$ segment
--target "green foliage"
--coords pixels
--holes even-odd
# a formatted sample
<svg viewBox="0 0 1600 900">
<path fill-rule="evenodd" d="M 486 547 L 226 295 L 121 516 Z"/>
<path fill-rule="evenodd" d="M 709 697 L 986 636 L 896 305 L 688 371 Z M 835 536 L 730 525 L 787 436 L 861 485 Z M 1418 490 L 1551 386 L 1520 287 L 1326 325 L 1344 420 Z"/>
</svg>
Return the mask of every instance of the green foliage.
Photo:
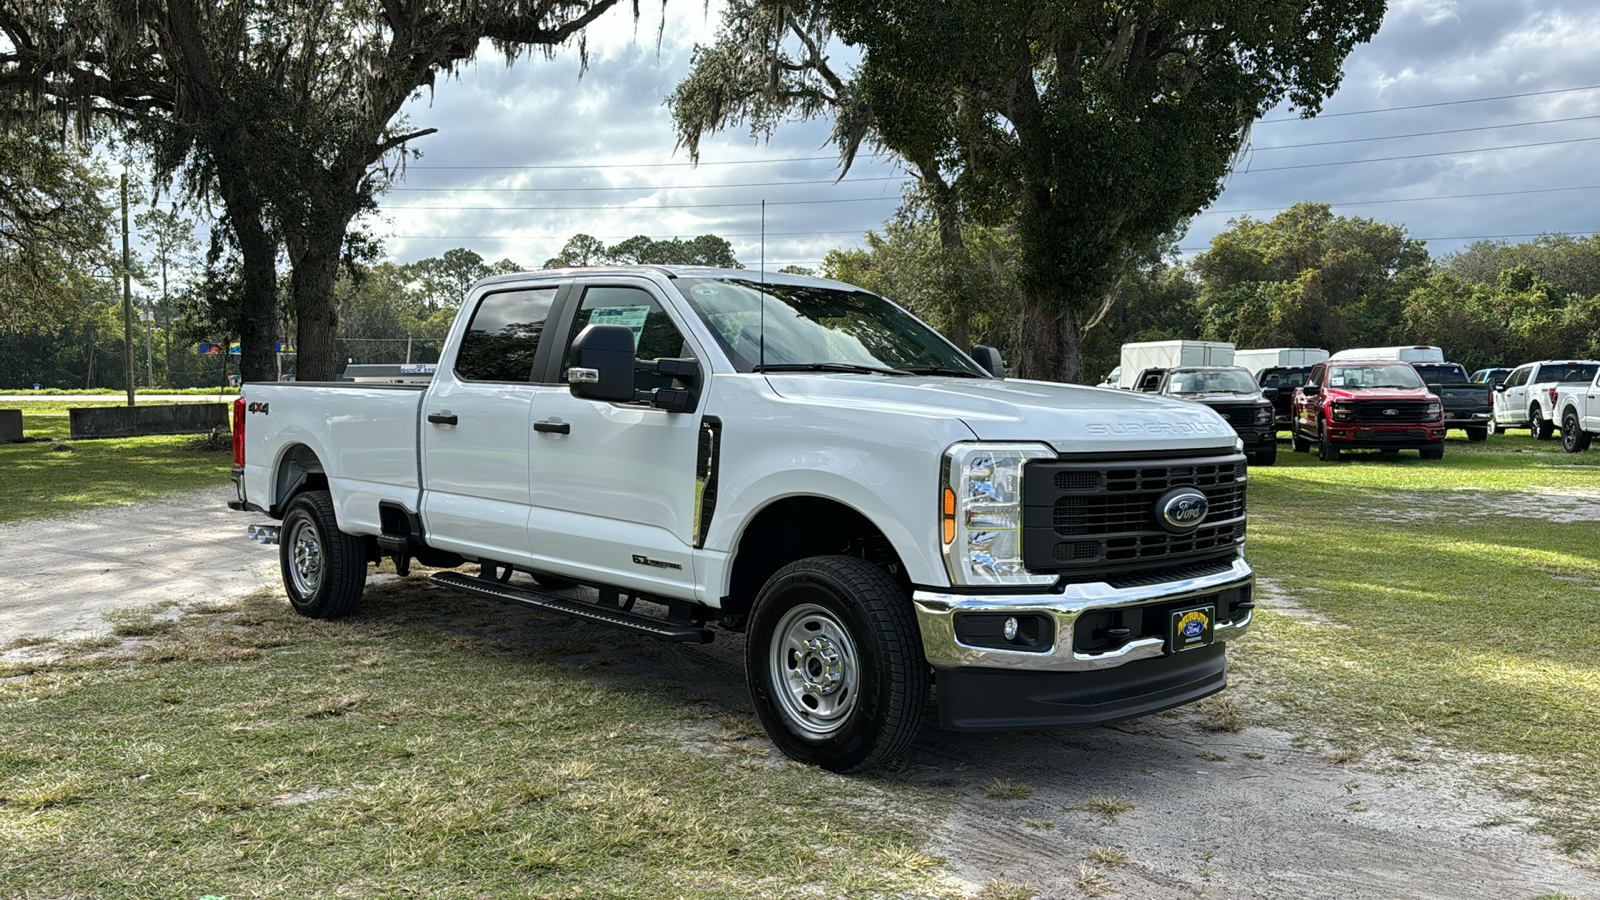
<svg viewBox="0 0 1600 900">
<path fill-rule="evenodd" d="M 1334 216 L 1326 203 L 1299 203 L 1267 222 L 1245 217 L 1233 221 L 1230 228 L 1213 239 L 1211 249 L 1195 258 L 1194 267 L 1202 282 L 1203 337 L 1230 341 L 1241 347 L 1302 346 L 1336 350 L 1351 346 L 1407 342 L 1415 338 L 1393 335 L 1409 285 L 1423 274 L 1429 258 L 1422 241 L 1407 237 L 1403 227 L 1361 218 Z"/>
<path fill-rule="evenodd" d="M 82 298 L 99 288 L 91 273 L 97 266 L 108 278 L 112 273 L 111 241 L 112 211 L 105 197 L 113 185 L 74 144 L 33 129 L 0 130 L 0 327 L 13 333 L 25 329 L 53 332 L 70 325 L 81 325 L 87 318 Z"/>
<path fill-rule="evenodd" d="M 690 265 L 740 269 L 745 268 L 736 258 L 728 240 L 708 233 L 689 240 L 673 239 L 656 240 L 642 234 L 608 246 L 593 236 L 580 233 L 569 239 L 558 255 L 547 260 L 543 265 L 544 269 L 612 265 Z"/>
<path fill-rule="evenodd" d="M 1554 358 L 1595 358 L 1600 351 L 1600 298 L 1564 294 L 1522 265 L 1498 272 L 1491 284 L 1466 282 L 1449 271 L 1434 272 L 1406 298 L 1400 332 L 1410 340 L 1447 347 L 1453 359 L 1472 369 Z"/>
</svg>

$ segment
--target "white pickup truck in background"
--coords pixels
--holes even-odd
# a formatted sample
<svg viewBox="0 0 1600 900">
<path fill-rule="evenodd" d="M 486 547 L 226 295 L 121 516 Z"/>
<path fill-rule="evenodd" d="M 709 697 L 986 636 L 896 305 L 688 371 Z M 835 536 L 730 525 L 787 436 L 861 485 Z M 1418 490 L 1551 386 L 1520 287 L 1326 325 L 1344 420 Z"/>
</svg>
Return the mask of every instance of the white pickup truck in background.
<svg viewBox="0 0 1600 900">
<path fill-rule="evenodd" d="M 672 641 L 710 642 L 716 627 L 745 632 L 748 686 L 763 726 L 786 755 L 844 772 L 889 760 L 916 735 L 932 685 L 942 726 L 963 730 L 1102 724 L 1189 703 L 1226 686 L 1225 644 L 1251 626 L 1253 573 L 1244 558 L 1246 463 L 1232 427 L 1203 405 L 1121 391 L 995 378 L 1001 360 L 990 347 L 965 354 L 892 302 L 849 285 L 805 277 L 710 269 L 637 267 L 510 274 L 478 283 L 464 300 L 430 384 L 248 384 L 235 406 L 236 507 L 282 520 L 249 528 L 258 541 L 279 543 L 285 588 L 296 611 L 330 619 L 356 610 L 369 567 L 391 557 L 403 575 L 412 564 L 476 570 L 432 573 L 435 584 Z"/>
<path fill-rule="evenodd" d="M 1596 436 L 1600 436 L 1600 371 L 1589 384 L 1567 383 L 1559 385 L 1555 392 L 1552 406 L 1561 430 L 1563 449 L 1571 453 L 1586 451 Z"/>
</svg>

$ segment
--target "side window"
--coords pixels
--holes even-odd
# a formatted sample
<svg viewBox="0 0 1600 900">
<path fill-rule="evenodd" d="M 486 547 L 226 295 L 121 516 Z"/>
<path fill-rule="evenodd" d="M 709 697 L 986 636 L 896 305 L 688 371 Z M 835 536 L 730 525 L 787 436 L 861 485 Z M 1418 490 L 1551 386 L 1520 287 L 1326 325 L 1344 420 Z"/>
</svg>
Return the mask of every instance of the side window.
<svg viewBox="0 0 1600 900">
<path fill-rule="evenodd" d="M 585 289 L 563 351 L 564 360 L 560 377 L 562 382 L 566 381 L 572 343 L 588 324 L 619 324 L 630 328 L 634 333 L 636 359 L 651 361 L 662 358 L 677 358 L 689 354 L 682 334 L 655 298 L 648 292 L 640 288 L 596 286 Z M 652 373 L 635 372 L 635 389 L 647 392 L 656 388 L 673 387 L 673 379 Z"/>
<path fill-rule="evenodd" d="M 1531 368 L 1520 368 L 1511 375 L 1507 385 L 1511 387 L 1521 386 L 1527 383 L 1532 370 Z"/>
<path fill-rule="evenodd" d="M 490 293 L 482 298 L 463 336 L 455 365 L 455 372 L 463 381 L 526 382 L 531 381 L 534 358 L 557 291 L 555 287 Z"/>
<path fill-rule="evenodd" d="M 1305 382 L 1305 386 L 1321 386 L 1325 369 L 1323 366 L 1316 366 L 1307 377 Z"/>
</svg>

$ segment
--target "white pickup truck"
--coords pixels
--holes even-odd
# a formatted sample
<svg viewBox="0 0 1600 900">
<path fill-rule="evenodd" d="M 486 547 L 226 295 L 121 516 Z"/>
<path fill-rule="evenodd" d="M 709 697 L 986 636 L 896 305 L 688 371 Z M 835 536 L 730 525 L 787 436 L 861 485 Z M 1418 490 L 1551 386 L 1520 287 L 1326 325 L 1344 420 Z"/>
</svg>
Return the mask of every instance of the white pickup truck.
<svg viewBox="0 0 1600 900">
<path fill-rule="evenodd" d="M 996 378 L 1001 362 L 991 347 L 966 355 L 897 305 L 858 288 L 821 279 L 714 269 L 638 267 L 537 272 L 496 277 L 476 285 L 464 299 L 430 384 L 248 384 L 234 408 L 237 500 L 229 503 L 281 521 L 249 527 L 256 540 L 279 544 L 284 586 L 297 612 L 331 619 L 356 610 L 369 566 L 460 568 L 429 576 L 443 586 L 672 641 L 710 642 L 716 627 L 746 633 L 747 680 L 761 724 L 786 755 L 842 772 L 892 759 L 916 734 L 933 686 L 941 725 L 962 731 L 1100 724 L 1172 708 L 1226 686 L 1225 644 L 1251 626 L 1253 573 L 1244 558 L 1246 461 L 1232 427 L 1203 405 L 1123 391 Z"/>
<path fill-rule="evenodd" d="M 1596 374 L 1589 384 L 1578 383 L 1560 384 L 1555 391 L 1552 405 L 1556 419 L 1560 424 L 1563 447 L 1567 452 L 1580 452 L 1588 449 L 1594 438 L 1600 435 L 1600 372 Z"/>
</svg>

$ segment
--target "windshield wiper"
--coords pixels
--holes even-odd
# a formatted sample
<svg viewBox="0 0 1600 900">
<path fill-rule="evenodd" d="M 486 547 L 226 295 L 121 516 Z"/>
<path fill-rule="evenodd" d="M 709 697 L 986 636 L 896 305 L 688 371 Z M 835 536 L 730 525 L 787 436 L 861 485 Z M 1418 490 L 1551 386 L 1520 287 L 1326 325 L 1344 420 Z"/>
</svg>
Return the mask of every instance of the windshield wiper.
<svg viewBox="0 0 1600 900">
<path fill-rule="evenodd" d="M 896 366 L 896 371 L 913 374 L 924 375 L 946 375 L 958 377 L 977 378 L 984 377 L 967 370 L 953 367 L 938 365 Z"/>
<path fill-rule="evenodd" d="M 895 369 L 856 364 L 827 362 L 767 364 L 752 367 L 751 371 L 755 373 L 806 372 L 842 372 L 902 376 L 909 373 Z"/>
</svg>

